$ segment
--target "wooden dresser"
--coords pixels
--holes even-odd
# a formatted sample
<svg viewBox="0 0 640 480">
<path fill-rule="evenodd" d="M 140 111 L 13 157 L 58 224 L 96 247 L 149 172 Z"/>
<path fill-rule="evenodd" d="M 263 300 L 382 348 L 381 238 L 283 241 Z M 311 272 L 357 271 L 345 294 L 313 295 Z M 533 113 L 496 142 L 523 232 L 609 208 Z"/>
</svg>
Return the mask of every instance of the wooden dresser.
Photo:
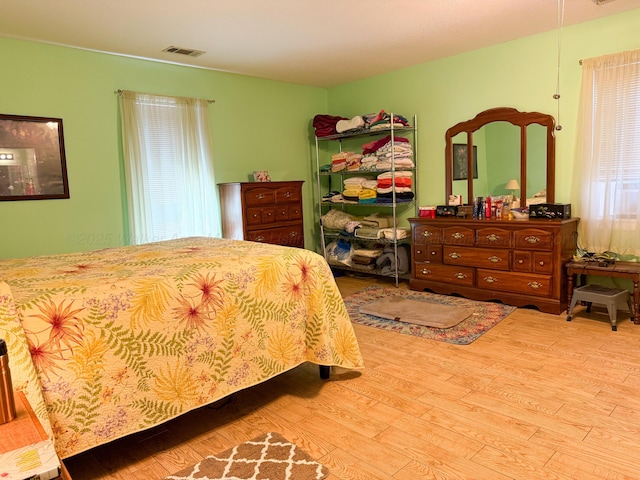
<svg viewBox="0 0 640 480">
<path fill-rule="evenodd" d="M 279 181 L 275 182 L 240 182 L 219 184 L 223 234 L 224 238 L 245 240 L 297 247 L 304 247 L 304 238 L 302 196 L 302 187 L 303 181 Z"/>
<path fill-rule="evenodd" d="M 481 220 L 450 218 L 416 218 L 409 219 L 412 231 L 412 274 L 409 287 L 414 290 L 428 290 L 442 294 L 457 294 L 471 299 L 487 301 L 496 300 L 515 306 L 534 306 L 543 312 L 559 314 L 567 309 L 567 276 L 564 266 L 572 257 L 576 249 L 578 219 L 560 220 Z"/>
</svg>

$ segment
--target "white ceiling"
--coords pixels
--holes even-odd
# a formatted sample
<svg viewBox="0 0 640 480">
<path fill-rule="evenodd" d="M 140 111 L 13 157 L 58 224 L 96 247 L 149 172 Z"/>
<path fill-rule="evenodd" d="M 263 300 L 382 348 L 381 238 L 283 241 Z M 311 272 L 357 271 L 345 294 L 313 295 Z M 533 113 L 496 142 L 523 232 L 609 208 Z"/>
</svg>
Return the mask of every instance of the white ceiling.
<svg viewBox="0 0 640 480">
<path fill-rule="evenodd" d="M 321 87 L 329 87 L 522 37 L 558 29 L 558 0 L 218 0 L 22 0 L 0 0 L 0 36 L 19 38 L 243 74 L 263 78 Z M 567 26 L 640 7 L 640 0 L 605 0 L 600 6 L 593 0 L 564 0 L 564 25 Z M 189 57 L 161 51 L 170 46 L 206 51 L 201 57 Z"/>
</svg>

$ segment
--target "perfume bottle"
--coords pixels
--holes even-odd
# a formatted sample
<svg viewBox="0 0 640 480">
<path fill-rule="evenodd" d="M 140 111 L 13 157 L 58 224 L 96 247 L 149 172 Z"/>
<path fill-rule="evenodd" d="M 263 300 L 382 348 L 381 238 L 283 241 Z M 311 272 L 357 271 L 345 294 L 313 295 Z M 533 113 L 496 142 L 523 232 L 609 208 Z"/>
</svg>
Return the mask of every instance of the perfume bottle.
<svg viewBox="0 0 640 480">
<path fill-rule="evenodd" d="M 9 365 L 8 350 L 4 339 L 0 339 L 0 424 L 6 423 L 15 418 L 16 414 L 15 402 L 10 370 Z"/>
</svg>

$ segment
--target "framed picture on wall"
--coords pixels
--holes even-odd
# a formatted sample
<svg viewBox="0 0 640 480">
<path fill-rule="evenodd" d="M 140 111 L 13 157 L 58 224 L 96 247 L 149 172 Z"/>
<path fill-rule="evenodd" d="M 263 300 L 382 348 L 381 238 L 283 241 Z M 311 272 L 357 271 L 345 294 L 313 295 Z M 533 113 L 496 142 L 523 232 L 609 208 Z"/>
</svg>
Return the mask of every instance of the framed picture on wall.
<svg viewBox="0 0 640 480">
<path fill-rule="evenodd" d="M 467 151 L 468 147 L 467 144 L 453 144 L 453 180 L 464 180 L 468 179 L 468 158 Z M 477 146 L 473 146 L 473 178 L 478 179 L 477 154 Z"/>
<path fill-rule="evenodd" d="M 57 118 L 35 117 L 0 114 L 0 201 L 13 200 L 62 199 L 69 198 L 69 193 L 62 123 L 62 119 Z"/>
</svg>

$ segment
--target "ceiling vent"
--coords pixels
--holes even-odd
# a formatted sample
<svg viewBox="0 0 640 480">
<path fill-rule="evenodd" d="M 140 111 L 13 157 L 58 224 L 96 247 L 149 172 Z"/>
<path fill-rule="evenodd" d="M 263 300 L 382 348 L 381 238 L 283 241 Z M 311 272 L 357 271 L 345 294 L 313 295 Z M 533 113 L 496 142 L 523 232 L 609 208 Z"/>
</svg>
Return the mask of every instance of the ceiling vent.
<svg viewBox="0 0 640 480">
<path fill-rule="evenodd" d="M 594 0 L 592 1 L 598 5 L 600 5 L 614 1 L 615 0 Z"/>
<path fill-rule="evenodd" d="M 161 51 L 183 55 L 193 57 L 197 57 L 202 55 L 207 52 L 191 49 L 173 46 L 169 46 Z"/>
</svg>

